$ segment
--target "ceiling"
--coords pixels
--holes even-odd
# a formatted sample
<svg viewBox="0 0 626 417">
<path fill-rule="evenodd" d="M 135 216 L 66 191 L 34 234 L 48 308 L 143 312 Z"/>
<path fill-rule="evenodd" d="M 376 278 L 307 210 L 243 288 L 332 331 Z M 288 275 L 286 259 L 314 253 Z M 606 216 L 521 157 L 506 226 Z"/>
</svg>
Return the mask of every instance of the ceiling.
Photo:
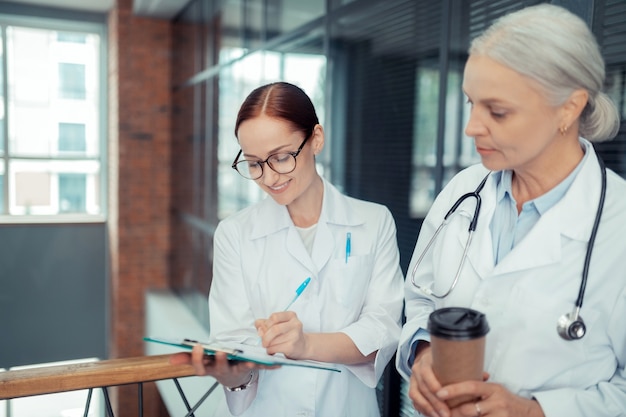
<svg viewBox="0 0 626 417">
<path fill-rule="evenodd" d="M 113 6 L 116 0 L 8 0 L 13 3 L 59 8 L 90 12 L 108 12 Z M 188 0 L 133 0 L 133 12 L 137 15 L 149 17 L 171 19 L 190 1 Z"/>
</svg>

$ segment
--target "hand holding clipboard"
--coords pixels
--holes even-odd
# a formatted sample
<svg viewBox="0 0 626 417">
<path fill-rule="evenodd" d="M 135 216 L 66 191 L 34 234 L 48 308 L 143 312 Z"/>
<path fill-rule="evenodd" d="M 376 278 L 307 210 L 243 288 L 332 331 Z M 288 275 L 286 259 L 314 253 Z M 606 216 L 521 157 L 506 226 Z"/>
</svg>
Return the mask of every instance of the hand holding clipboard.
<svg viewBox="0 0 626 417">
<path fill-rule="evenodd" d="M 211 356 L 219 352 L 224 352 L 230 361 L 241 361 L 254 363 L 267 366 L 297 366 L 337 372 L 341 372 L 337 365 L 309 360 L 295 360 L 287 358 L 282 355 L 268 355 L 263 347 L 230 342 L 213 341 L 203 342 L 185 338 L 181 339 L 156 337 L 143 337 L 146 342 L 154 342 L 181 348 L 188 350 L 192 350 L 195 345 L 200 345 L 204 350 L 205 355 Z"/>
</svg>

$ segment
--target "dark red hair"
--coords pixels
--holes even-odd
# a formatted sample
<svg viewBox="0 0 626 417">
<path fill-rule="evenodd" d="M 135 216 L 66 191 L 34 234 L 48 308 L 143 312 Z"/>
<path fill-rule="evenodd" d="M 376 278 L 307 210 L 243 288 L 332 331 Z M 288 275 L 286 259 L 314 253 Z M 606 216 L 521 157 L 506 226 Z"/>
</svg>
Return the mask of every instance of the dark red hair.
<svg viewBox="0 0 626 417">
<path fill-rule="evenodd" d="M 290 123 L 296 131 L 302 131 L 307 139 L 312 134 L 315 126 L 319 123 L 314 106 L 307 94 L 300 88 L 292 84 L 285 82 L 275 82 L 259 87 L 252 91 L 244 101 L 238 113 L 235 126 L 235 136 L 237 136 L 240 125 L 247 120 L 263 115 L 284 120 Z"/>
</svg>

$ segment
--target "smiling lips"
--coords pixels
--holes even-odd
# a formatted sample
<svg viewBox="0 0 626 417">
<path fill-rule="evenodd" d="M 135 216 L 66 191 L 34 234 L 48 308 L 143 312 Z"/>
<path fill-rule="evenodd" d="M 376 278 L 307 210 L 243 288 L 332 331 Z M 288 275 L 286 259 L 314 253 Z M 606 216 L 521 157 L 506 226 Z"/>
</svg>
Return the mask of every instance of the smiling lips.
<svg viewBox="0 0 626 417">
<path fill-rule="evenodd" d="M 291 180 L 289 180 L 277 186 L 268 186 L 266 187 L 274 193 L 277 194 L 282 192 L 286 189 L 289 184 Z"/>
</svg>

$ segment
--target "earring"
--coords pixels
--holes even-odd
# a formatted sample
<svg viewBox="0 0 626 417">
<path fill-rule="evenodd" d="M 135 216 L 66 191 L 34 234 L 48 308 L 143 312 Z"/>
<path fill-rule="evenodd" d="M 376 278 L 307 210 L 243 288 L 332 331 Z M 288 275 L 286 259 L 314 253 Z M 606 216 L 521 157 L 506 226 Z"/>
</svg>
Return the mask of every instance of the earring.
<svg viewBox="0 0 626 417">
<path fill-rule="evenodd" d="M 567 132 L 568 128 L 567 126 L 563 126 L 559 128 L 559 131 L 561 135 L 565 135 Z"/>
</svg>

